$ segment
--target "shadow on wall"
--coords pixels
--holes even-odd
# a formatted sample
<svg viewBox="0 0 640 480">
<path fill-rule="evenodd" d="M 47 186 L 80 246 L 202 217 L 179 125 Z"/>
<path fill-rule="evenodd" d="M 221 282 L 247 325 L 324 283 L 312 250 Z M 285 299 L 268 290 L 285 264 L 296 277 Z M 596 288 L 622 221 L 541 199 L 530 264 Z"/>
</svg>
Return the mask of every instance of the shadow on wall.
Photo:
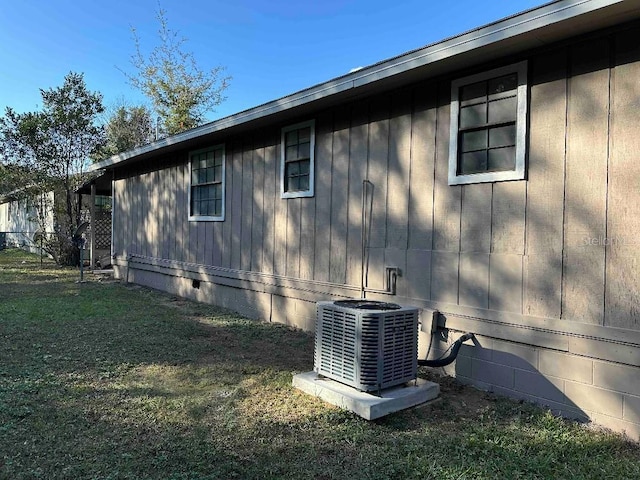
<svg viewBox="0 0 640 480">
<path fill-rule="evenodd" d="M 584 371 L 572 371 L 573 366 L 569 364 L 549 365 L 549 359 L 541 358 L 539 350 L 520 344 L 503 342 L 487 337 L 476 335 L 474 339 L 463 344 L 454 363 L 442 369 L 447 375 L 455 376 L 459 381 L 472 385 L 482 390 L 538 404 L 549 408 L 553 413 L 582 422 L 590 422 L 590 416 L 574 403 L 566 394 L 566 381 L 548 374 L 547 370 L 555 368 L 562 369 L 563 375 L 568 378 L 584 375 Z M 461 334 L 450 330 L 442 330 L 434 335 L 428 356 L 432 358 L 439 358 Z M 546 370 L 544 374 L 540 369 Z"/>
</svg>

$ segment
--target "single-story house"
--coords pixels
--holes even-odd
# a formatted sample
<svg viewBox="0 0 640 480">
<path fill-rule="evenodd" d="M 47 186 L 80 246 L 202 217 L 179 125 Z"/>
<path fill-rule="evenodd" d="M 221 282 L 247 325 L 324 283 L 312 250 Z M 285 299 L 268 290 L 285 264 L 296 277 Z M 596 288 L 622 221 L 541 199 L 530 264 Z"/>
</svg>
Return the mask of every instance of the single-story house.
<svg viewBox="0 0 640 480">
<path fill-rule="evenodd" d="M 508 396 L 539 402 L 564 415 L 595 422 L 640 438 L 640 141 L 640 0 L 558 0 L 154 143 L 101 161 L 97 166 L 113 178 L 113 263 L 117 278 L 232 308 L 249 316 L 313 330 L 317 301 L 361 296 L 422 308 L 420 355 L 437 358 L 462 331 L 475 333 L 475 343 L 463 346 L 456 361 L 445 371 L 463 381 Z"/>
</svg>

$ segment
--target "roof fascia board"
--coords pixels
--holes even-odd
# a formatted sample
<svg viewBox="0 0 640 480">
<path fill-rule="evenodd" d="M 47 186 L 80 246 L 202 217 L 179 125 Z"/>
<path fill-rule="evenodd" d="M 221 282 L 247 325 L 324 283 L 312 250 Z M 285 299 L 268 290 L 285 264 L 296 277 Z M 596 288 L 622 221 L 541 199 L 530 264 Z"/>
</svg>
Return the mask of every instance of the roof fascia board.
<svg viewBox="0 0 640 480">
<path fill-rule="evenodd" d="M 558 0 L 462 34 L 401 55 L 364 68 L 355 72 L 295 93 L 212 122 L 193 129 L 114 156 L 92 165 L 89 170 L 105 169 L 147 153 L 162 149 L 287 110 L 352 89 L 364 86 L 420 67 L 424 67 L 461 54 L 484 47 L 600 9 L 623 2 L 625 0 Z"/>
</svg>

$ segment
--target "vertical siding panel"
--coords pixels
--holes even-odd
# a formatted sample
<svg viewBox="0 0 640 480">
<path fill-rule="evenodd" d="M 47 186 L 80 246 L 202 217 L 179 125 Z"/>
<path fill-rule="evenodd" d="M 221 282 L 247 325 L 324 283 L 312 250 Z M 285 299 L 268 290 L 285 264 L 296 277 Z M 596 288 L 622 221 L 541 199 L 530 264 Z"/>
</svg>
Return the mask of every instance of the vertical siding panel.
<svg viewBox="0 0 640 480">
<path fill-rule="evenodd" d="M 568 87 L 568 119 L 565 185 L 564 246 L 562 302 L 562 317 L 586 323 L 602 324 L 604 312 L 604 271 L 605 253 L 603 245 L 585 245 L 584 239 L 606 237 L 606 196 L 608 139 L 609 43 L 602 38 L 594 42 L 583 43 L 572 50 L 571 76 Z"/>
<path fill-rule="evenodd" d="M 242 169 L 243 147 L 239 139 L 234 144 L 232 160 L 230 167 L 232 171 L 232 183 L 231 196 L 232 200 L 230 221 L 231 225 L 231 241 L 230 248 L 231 262 L 230 267 L 233 269 L 241 269 L 242 231 L 242 212 L 243 204 L 242 200 L 243 186 Z"/>
<path fill-rule="evenodd" d="M 150 257 L 156 257 L 156 249 L 158 242 L 156 225 L 158 212 L 156 193 L 156 177 L 157 171 L 147 173 L 146 213 L 148 220 L 148 229 L 146 233 L 146 255 Z"/>
<path fill-rule="evenodd" d="M 489 300 L 489 254 L 471 252 L 461 252 L 460 256 L 459 275 L 459 304 L 462 305 L 480 308 L 488 308 Z"/>
<path fill-rule="evenodd" d="M 414 96 L 414 111 L 412 121 L 411 156 L 410 198 L 409 209 L 409 228 L 408 249 L 431 250 L 432 244 L 434 172 L 435 164 L 436 115 L 436 84 L 426 84 L 415 89 Z"/>
<path fill-rule="evenodd" d="M 281 181 L 280 171 L 281 169 L 281 131 L 278 130 L 276 140 L 275 156 L 277 176 L 275 202 L 274 221 L 275 233 L 273 266 L 275 275 L 286 275 L 287 233 L 287 217 L 288 201 L 280 197 Z"/>
<path fill-rule="evenodd" d="M 391 117 L 389 123 L 389 150 L 388 173 L 387 234 L 387 248 L 406 250 L 408 245 L 408 194 L 410 182 L 411 154 L 411 107 L 412 99 L 411 92 L 406 89 L 393 95 Z"/>
<path fill-rule="evenodd" d="M 523 285 L 523 260 L 525 241 L 526 181 L 521 181 L 515 182 L 502 182 L 493 184 L 493 190 L 491 224 L 491 246 L 489 292 L 489 309 L 497 310 L 522 313 Z"/>
<path fill-rule="evenodd" d="M 301 203 L 303 199 L 295 198 L 286 200 L 287 207 L 286 220 L 286 250 L 285 254 L 286 262 L 286 268 L 285 275 L 298 278 L 300 269 L 300 219 Z"/>
<path fill-rule="evenodd" d="M 300 250 L 299 273 L 299 278 L 311 280 L 314 276 L 315 227 L 316 196 L 303 199 L 301 203 L 300 222 Z M 318 176 L 318 170 L 316 166 L 315 172 L 316 184 Z"/>
<path fill-rule="evenodd" d="M 615 66 L 612 78 L 612 101 L 611 132 L 608 197 L 607 246 L 605 324 L 614 327 L 638 329 L 640 325 L 640 308 L 638 302 L 638 293 L 640 289 L 640 209 L 640 163 L 637 156 L 640 151 L 640 135 L 638 135 L 638 112 L 640 108 L 640 87 L 638 83 L 640 76 L 640 46 L 637 40 L 640 33 L 640 29 L 636 28 L 618 34 L 615 40 L 616 50 Z"/>
<path fill-rule="evenodd" d="M 346 283 L 346 262 L 347 254 L 346 250 L 347 236 L 349 182 L 349 140 L 350 108 L 344 107 L 337 110 L 334 122 L 333 145 L 333 157 L 331 179 L 332 201 L 331 206 L 331 233 L 330 246 L 331 250 L 330 261 L 330 282 L 341 284 Z"/>
<path fill-rule="evenodd" d="M 384 250 L 386 246 L 386 238 L 387 228 L 386 224 L 387 200 L 387 178 L 389 150 L 389 99 L 386 95 L 376 99 L 371 106 L 371 121 L 369 131 L 369 179 L 373 187 L 373 210 L 370 215 L 367 256 L 368 260 L 366 281 L 368 287 L 380 289 L 384 287 Z"/>
<path fill-rule="evenodd" d="M 517 313 L 522 313 L 523 303 L 523 255 L 519 254 L 491 254 L 490 259 L 489 292 L 489 309 Z"/>
<path fill-rule="evenodd" d="M 431 277 L 431 298 L 435 301 L 450 303 L 457 303 L 459 282 L 458 283 L 459 261 L 461 198 L 461 186 L 448 186 L 449 131 L 450 127 L 450 82 L 441 82 L 438 89 L 438 100 L 436 142 L 433 219 L 433 249 L 431 261 L 432 272 Z"/>
<path fill-rule="evenodd" d="M 314 266 L 315 236 L 315 197 L 304 199 L 301 206 L 300 229 L 300 270 L 299 274 L 300 278 L 309 280 L 313 279 L 314 274 L 313 270 Z"/>
<path fill-rule="evenodd" d="M 179 223 L 178 230 L 177 254 L 176 259 L 180 261 L 187 261 L 188 235 L 188 219 L 190 211 L 189 198 L 189 169 L 188 160 L 179 165 L 177 172 L 178 195 L 177 218 Z"/>
<path fill-rule="evenodd" d="M 240 253 L 240 269 L 247 271 L 251 270 L 251 252 L 253 248 L 252 241 L 252 231 L 254 203 L 253 199 L 254 195 L 253 180 L 253 143 L 251 139 L 247 139 L 243 142 L 242 165 L 242 186 L 241 217 L 240 221 L 241 229 Z"/>
<path fill-rule="evenodd" d="M 151 202 L 152 184 L 149 171 L 143 175 L 142 190 L 141 192 L 142 198 L 141 206 L 142 204 L 141 214 L 144 219 L 144 225 L 142 233 L 142 254 L 145 256 L 151 256 L 151 245 L 150 236 L 152 228 L 152 218 L 153 212 L 151 208 Z"/>
<path fill-rule="evenodd" d="M 409 202 L 408 241 L 407 262 L 406 271 L 407 297 L 426 300 L 430 298 L 430 287 L 431 257 L 433 222 L 433 199 L 435 156 L 436 122 L 436 85 L 432 83 L 419 85 L 414 91 L 414 110 L 412 118 L 411 153 L 411 164 L 409 188 L 410 192 Z"/>
<path fill-rule="evenodd" d="M 264 215 L 263 264 L 263 272 L 267 274 L 274 274 L 274 249 L 276 229 L 275 228 L 275 204 L 279 199 L 278 188 L 278 179 L 279 165 L 276 159 L 276 144 L 278 135 L 276 131 L 272 131 L 268 135 L 264 151 L 265 168 L 264 185 L 264 201 L 265 211 Z"/>
<path fill-rule="evenodd" d="M 561 307 L 562 250 L 565 140 L 566 114 L 566 50 L 561 50 L 534 58 L 530 65 L 530 115 L 526 226 L 526 237 L 524 313 L 528 315 L 559 318 Z"/>
<path fill-rule="evenodd" d="M 440 251 L 458 252 L 460 248 L 460 223 L 462 186 L 448 186 L 449 137 L 450 123 L 450 82 L 440 82 L 439 87 L 439 96 L 437 118 L 436 151 L 434 195 L 434 215 L 433 250 Z"/>
<path fill-rule="evenodd" d="M 126 257 L 131 250 L 131 242 L 132 244 L 131 234 L 132 230 L 131 225 L 133 221 L 134 211 L 132 207 L 133 200 L 132 196 L 131 181 L 129 178 L 117 181 L 120 185 L 120 197 L 119 195 L 120 202 L 116 201 L 116 205 L 118 214 L 121 218 L 120 220 L 123 230 L 121 235 L 116 229 L 114 232 L 114 239 L 119 238 L 121 243 L 114 246 L 114 252 L 122 252 Z"/>
<path fill-rule="evenodd" d="M 236 146 L 231 141 L 227 143 L 229 148 L 226 152 L 225 159 L 225 221 L 223 222 L 221 267 L 231 268 L 232 240 L 232 223 L 234 206 L 233 197 L 234 188 L 233 179 L 233 173 L 235 149 Z"/>
<path fill-rule="evenodd" d="M 462 197 L 460 229 L 460 248 L 461 252 L 459 270 L 459 304 L 487 309 L 489 301 L 489 256 L 491 241 L 491 225 L 492 183 L 480 184 L 466 185 L 462 187 Z"/>
<path fill-rule="evenodd" d="M 524 254 L 525 236 L 526 187 L 526 181 L 518 181 L 514 182 L 500 182 L 493 184 L 491 224 L 491 253 Z"/>
<path fill-rule="evenodd" d="M 489 253 L 491 244 L 491 219 L 492 197 L 492 183 L 485 183 L 479 184 L 466 185 L 462 187 L 462 199 L 460 229 L 460 250 L 468 252 L 478 252 Z"/>
<path fill-rule="evenodd" d="M 254 145 L 252 157 L 253 171 L 253 210 L 251 231 L 252 235 L 251 242 L 251 271 L 263 272 L 263 253 L 264 249 L 263 244 L 265 207 L 264 204 L 265 161 L 264 156 L 264 138 L 261 137 L 254 140 Z"/>
<path fill-rule="evenodd" d="M 316 155 L 315 159 L 316 167 L 316 190 L 315 194 L 316 200 L 315 226 L 316 247 L 314 261 L 314 279 L 318 281 L 329 281 L 330 243 L 331 213 L 331 182 L 332 160 L 332 126 L 333 122 L 332 113 L 328 112 L 320 115 L 316 122 Z"/>
<path fill-rule="evenodd" d="M 169 241 L 167 246 L 166 257 L 168 259 L 175 259 L 176 255 L 176 245 L 178 233 L 176 225 L 177 207 L 177 194 L 178 188 L 176 180 L 176 173 L 177 169 L 174 158 L 174 162 L 168 170 L 167 173 L 165 188 L 166 194 L 166 202 L 165 204 L 168 217 L 167 224 L 162 227 L 169 235 Z"/>
<path fill-rule="evenodd" d="M 206 264 L 206 235 L 207 225 L 209 222 L 202 221 L 196 222 L 197 240 L 196 263 L 201 264 Z"/>
<path fill-rule="evenodd" d="M 135 233 L 135 246 L 132 252 L 140 255 L 144 254 L 143 247 L 143 234 L 145 226 L 144 223 L 144 218 L 142 214 L 143 210 L 143 183 L 144 179 L 143 175 L 135 177 L 134 182 L 132 186 L 134 191 L 134 201 L 135 221 L 132 226 Z"/>
<path fill-rule="evenodd" d="M 350 285 L 360 285 L 362 278 L 362 205 L 363 181 L 367 175 L 367 159 L 368 121 L 368 103 L 362 102 L 355 104 L 352 110 L 349 153 L 349 184 L 347 238 L 347 260 L 346 283 Z"/>
</svg>

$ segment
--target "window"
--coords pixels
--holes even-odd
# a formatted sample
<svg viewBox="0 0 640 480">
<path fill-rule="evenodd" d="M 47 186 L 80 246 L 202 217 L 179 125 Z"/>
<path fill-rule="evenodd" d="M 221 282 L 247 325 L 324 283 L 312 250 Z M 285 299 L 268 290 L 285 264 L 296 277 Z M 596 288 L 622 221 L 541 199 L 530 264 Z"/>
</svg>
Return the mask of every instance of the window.
<svg viewBox="0 0 640 480">
<path fill-rule="evenodd" d="M 315 142 L 314 121 L 310 121 L 282 128 L 281 153 L 281 198 L 311 197 L 314 195 L 314 146 Z"/>
<path fill-rule="evenodd" d="M 190 176 L 189 221 L 224 221 L 224 204 L 225 196 L 224 187 L 225 165 L 225 156 L 224 145 L 219 145 L 214 147 L 190 153 Z"/>
<path fill-rule="evenodd" d="M 100 195 L 96 195 L 95 198 L 95 204 L 96 210 L 101 211 L 111 211 L 112 207 L 111 197 L 110 196 Z"/>
<path fill-rule="evenodd" d="M 527 62 L 520 63 L 452 81 L 451 122 L 449 164 L 449 185 L 525 179 L 525 152 L 527 113 Z"/>
</svg>

